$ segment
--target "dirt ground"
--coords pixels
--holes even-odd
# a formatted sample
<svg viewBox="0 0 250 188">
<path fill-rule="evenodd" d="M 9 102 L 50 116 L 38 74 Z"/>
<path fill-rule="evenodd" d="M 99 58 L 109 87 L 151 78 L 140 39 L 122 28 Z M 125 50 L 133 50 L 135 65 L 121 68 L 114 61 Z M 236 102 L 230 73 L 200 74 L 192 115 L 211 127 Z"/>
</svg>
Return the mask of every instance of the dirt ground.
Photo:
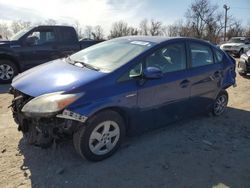
<svg viewBox="0 0 250 188">
<path fill-rule="evenodd" d="M 202 116 L 181 122 L 169 125 L 161 129 L 146 133 L 139 137 L 127 138 L 123 146 L 115 155 L 108 159 L 100 162 L 94 163 L 83 160 L 75 153 L 72 143 L 63 143 L 58 148 L 42 149 L 26 145 L 21 138 L 21 133 L 17 131 L 16 126 L 12 118 L 10 109 L 7 108 L 12 98 L 6 92 L 8 85 L 0 86 L 0 185 L 1 188 L 8 187 L 81 187 L 94 188 L 98 187 L 117 188 L 139 187 L 148 188 L 154 187 L 159 188 L 163 187 L 170 188 L 210 188 L 214 187 L 219 188 L 250 188 L 250 182 L 250 78 L 244 78 L 237 76 L 237 87 L 228 89 L 229 95 L 229 105 L 224 115 L 217 118 L 207 115 Z"/>
</svg>

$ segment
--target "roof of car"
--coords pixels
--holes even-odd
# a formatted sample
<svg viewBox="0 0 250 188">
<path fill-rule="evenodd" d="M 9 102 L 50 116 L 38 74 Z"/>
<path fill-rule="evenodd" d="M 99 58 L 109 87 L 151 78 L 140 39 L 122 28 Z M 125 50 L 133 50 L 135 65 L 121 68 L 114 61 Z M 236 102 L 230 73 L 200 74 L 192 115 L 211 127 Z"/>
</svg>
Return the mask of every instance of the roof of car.
<svg viewBox="0 0 250 188">
<path fill-rule="evenodd" d="M 155 43 L 160 43 L 170 40 L 179 39 L 183 39 L 183 40 L 187 39 L 191 40 L 202 41 L 208 43 L 207 41 L 199 39 L 187 37 L 172 37 L 156 36 L 124 36 L 126 37 L 121 37 L 118 39 L 125 39 L 132 40 L 145 41 Z"/>
<path fill-rule="evenodd" d="M 52 27 L 57 28 L 55 27 L 60 28 L 74 28 L 72 26 L 60 25 L 37 25 L 39 26 L 35 26 L 33 27 L 44 28 L 42 27 L 46 28 L 48 27 Z"/>
</svg>

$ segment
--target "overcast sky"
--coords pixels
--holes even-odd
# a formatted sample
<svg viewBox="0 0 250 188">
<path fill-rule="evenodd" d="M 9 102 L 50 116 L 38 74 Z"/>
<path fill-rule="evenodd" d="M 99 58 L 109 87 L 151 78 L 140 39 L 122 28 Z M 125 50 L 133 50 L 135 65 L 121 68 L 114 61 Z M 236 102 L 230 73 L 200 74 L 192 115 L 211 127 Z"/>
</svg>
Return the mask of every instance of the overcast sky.
<svg viewBox="0 0 250 188">
<path fill-rule="evenodd" d="M 185 12 L 193 0 L 118 0 L 0 0 L 0 20 L 21 20 L 35 22 L 40 22 L 46 19 L 52 19 L 56 20 L 60 23 L 66 23 L 71 24 L 76 20 L 80 22 L 81 26 L 92 25 L 101 25 L 107 32 L 114 21 L 123 20 L 129 23 L 130 25 L 135 26 L 144 18 L 160 20 L 166 24 L 170 24 L 184 17 Z M 211 0 L 211 2 L 219 5 L 221 11 L 223 11 L 223 4 L 226 4 L 230 6 L 229 14 L 233 15 L 238 19 L 242 20 L 243 26 L 250 22 L 250 0 Z"/>
</svg>

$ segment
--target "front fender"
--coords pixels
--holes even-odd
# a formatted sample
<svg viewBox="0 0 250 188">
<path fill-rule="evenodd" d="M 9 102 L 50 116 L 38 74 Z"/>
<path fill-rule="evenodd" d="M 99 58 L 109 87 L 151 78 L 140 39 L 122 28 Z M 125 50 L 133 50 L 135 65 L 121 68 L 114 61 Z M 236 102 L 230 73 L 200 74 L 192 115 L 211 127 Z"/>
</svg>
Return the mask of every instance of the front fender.
<svg viewBox="0 0 250 188">
<path fill-rule="evenodd" d="M 69 110 L 78 114 L 82 115 L 86 117 L 90 117 L 99 111 L 109 108 L 118 108 L 129 113 L 128 111 L 136 108 L 137 98 L 137 94 L 134 93 L 136 92 L 129 92 L 127 93 L 118 95 L 100 99 L 90 102 L 83 103 L 80 105 L 72 105 L 67 107 L 67 110 Z"/>
</svg>

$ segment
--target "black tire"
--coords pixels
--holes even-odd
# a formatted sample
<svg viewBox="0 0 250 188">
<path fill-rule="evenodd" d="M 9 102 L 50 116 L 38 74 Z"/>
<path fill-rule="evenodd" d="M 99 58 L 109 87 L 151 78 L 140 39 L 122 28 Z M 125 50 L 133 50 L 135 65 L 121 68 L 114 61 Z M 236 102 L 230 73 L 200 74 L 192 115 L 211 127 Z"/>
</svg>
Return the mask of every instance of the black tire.
<svg viewBox="0 0 250 188">
<path fill-rule="evenodd" d="M 116 152 L 119 148 L 124 138 L 125 134 L 125 126 L 123 118 L 117 112 L 110 110 L 105 110 L 95 115 L 91 118 L 90 118 L 86 124 L 86 125 L 82 126 L 78 131 L 74 133 L 73 140 L 74 145 L 75 149 L 80 156 L 87 159 L 87 160 L 94 161 L 100 161 L 109 157 Z M 113 122 L 117 123 L 116 124 L 117 131 L 119 129 L 119 137 L 117 137 L 113 140 L 114 146 L 109 152 L 107 147 L 106 149 L 108 153 L 101 154 L 97 154 L 92 151 L 90 147 L 90 138 L 92 134 L 93 133 L 98 131 L 98 129 L 97 128 L 107 121 Z M 102 144 L 107 141 L 96 141 L 99 142 L 97 144 L 103 143 Z M 105 135 L 104 133 L 100 133 L 102 136 L 101 138 L 103 139 Z M 109 139 L 108 140 L 107 142 L 111 143 L 111 141 L 114 137 Z M 117 141 L 115 143 L 114 141 L 115 139 Z M 106 146 L 107 145 L 103 146 L 105 148 Z M 119 128 L 117 128 L 117 124 L 118 126 Z M 102 128 L 101 126 L 100 129 Z M 104 132 L 104 128 L 103 131 Z"/>
<path fill-rule="evenodd" d="M 18 69 L 16 65 L 16 64 L 9 60 L 0 60 L 0 84 L 11 83 L 12 79 L 18 74 Z M 8 73 L 6 72 L 7 70 L 8 72 Z"/>
<path fill-rule="evenodd" d="M 248 74 L 244 72 L 240 72 L 239 75 L 243 77 L 244 77 Z"/>
<path fill-rule="evenodd" d="M 228 95 L 227 91 L 224 90 L 220 92 L 217 96 L 214 102 L 212 110 L 212 114 L 215 116 L 219 116 L 223 114 L 227 106 L 228 102 Z M 221 110 L 218 110 L 218 102 L 221 101 L 221 104 L 223 99 L 224 101 L 221 107 Z"/>
</svg>

